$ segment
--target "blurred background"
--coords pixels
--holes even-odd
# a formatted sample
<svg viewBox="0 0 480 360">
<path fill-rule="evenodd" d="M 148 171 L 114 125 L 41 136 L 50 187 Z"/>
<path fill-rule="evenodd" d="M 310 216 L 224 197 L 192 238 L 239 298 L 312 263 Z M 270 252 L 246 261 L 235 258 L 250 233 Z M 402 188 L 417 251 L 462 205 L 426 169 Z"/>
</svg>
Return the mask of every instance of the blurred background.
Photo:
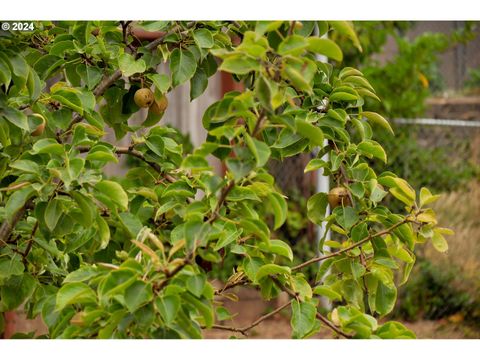
<svg viewBox="0 0 480 360">
<path fill-rule="evenodd" d="M 441 255 L 428 246 L 417 246 L 417 261 L 407 284 L 400 288 L 397 306 L 389 318 L 403 321 L 421 338 L 480 338 L 480 22 L 442 21 L 398 22 L 392 21 L 353 22 L 363 47 L 361 54 L 347 39 L 338 39 L 344 52 L 344 62 L 335 66 L 352 66 L 360 69 L 376 90 L 382 102 L 371 101 L 365 108 L 381 113 L 390 120 L 395 131 L 395 137 L 377 128 L 376 139 L 384 146 L 389 158 L 386 170 L 383 164 L 374 164 L 379 172 L 390 170 L 409 181 L 417 189 L 425 185 L 434 192 L 444 194 L 435 209 L 443 226 L 453 228 L 456 235 L 449 238 L 449 252 Z M 299 263 L 315 255 L 318 230 L 308 223 L 306 213 L 306 201 L 316 190 L 317 179 L 314 173 L 304 174 L 303 169 L 313 155 L 304 154 L 281 162 L 271 162 L 269 166 L 277 182 L 289 199 L 289 214 L 286 224 L 274 235 L 291 243 Z M 181 86 L 169 95 L 169 104 L 163 122 L 179 129 L 185 136 L 184 142 L 186 151 L 202 143 L 206 136 L 201 123 L 203 111 L 226 92 L 242 88 L 227 74 L 217 74 L 211 79 L 204 95 L 190 103 L 189 84 Z M 273 308 L 274 304 L 265 304 L 258 293 L 252 289 L 241 289 L 238 294 L 240 301 L 226 304 L 232 314 L 241 313 L 234 321 L 236 326 L 248 324 Z M 257 327 L 255 336 L 262 338 L 290 338 L 289 320 L 280 313 Z M 41 329 L 41 321 L 27 321 L 22 313 L 8 314 L 6 338 L 19 331 L 31 331 Z M 222 264 L 213 268 L 213 276 L 222 282 L 229 277 L 235 254 L 228 254 Z M 128 167 L 128 162 L 123 164 L 123 168 L 107 167 L 106 171 L 113 176 L 122 176 Z M 227 338 L 229 333 L 210 331 L 204 335 L 215 338 Z M 391 198 L 389 205 L 400 209 L 402 205 Z M 217 170 L 222 172 L 222 164 L 215 163 Z M 326 331 L 317 337 L 330 337 Z M 129 138 L 122 141 L 128 146 Z M 166 65 L 161 71 L 169 71 Z M 142 121 L 141 117 L 130 121 Z"/>
</svg>

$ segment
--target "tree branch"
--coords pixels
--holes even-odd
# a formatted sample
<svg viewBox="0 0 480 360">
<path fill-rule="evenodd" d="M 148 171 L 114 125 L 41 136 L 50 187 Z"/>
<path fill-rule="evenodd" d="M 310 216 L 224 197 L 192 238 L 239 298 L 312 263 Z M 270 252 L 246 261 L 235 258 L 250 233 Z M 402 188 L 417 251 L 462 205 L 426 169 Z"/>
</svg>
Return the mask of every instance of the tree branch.
<svg viewBox="0 0 480 360">
<path fill-rule="evenodd" d="M 249 280 L 245 279 L 241 279 L 240 281 L 227 284 L 221 289 L 219 289 L 215 290 L 214 294 L 218 296 L 221 296 L 225 291 L 240 285 L 245 285 L 249 283 Z"/>
<path fill-rule="evenodd" d="M 184 258 L 182 263 L 181 263 L 175 267 L 172 271 L 168 272 L 167 270 L 165 273 L 165 278 L 159 283 L 158 284 L 154 284 L 154 291 L 158 294 L 168 283 L 171 278 L 172 278 L 182 270 L 186 265 L 190 264 L 190 260 L 186 258 Z"/>
<path fill-rule="evenodd" d="M 252 137 L 256 137 L 261 129 L 261 125 L 263 124 L 263 121 L 265 117 L 265 112 L 262 108 L 261 114 L 260 112 L 259 117 L 255 125 L 255 127 L 253 131 L 252 132 Z"/>
<path fill-rule="evenodd" d="M 34 225 L 32 230 L 30 238 L 28 241 L 27 246 L 25 250 L 22 255 L 23 261 L 25 263 L 26 263 L 26 259 L 33 245 L 34 239 L 35 234 L 38 228 L 39 224 L 38 220 L 37 220 Z"/>
<path fill-rule="evenodd" d="M 291 304 L 291 301 L 288 302 L 275 309 L 267 314 L 264 315 L 260 317 L 252 323 L 251 324 L 241 328 L 227 326 L 216 324 L 215 324 L 211 327 L 215 329 L 225 330 L 233 332 L 237 332 L 241 333 L 245 336 L 248 336 L 247 332 L 258 325 L 262 322 L 276 314 Z M 204 329 L 207 327 L 203 326 L 201 327 Z"/>
<path fill-rule="evenodd" d="M 351 339 L 352 337 L 344 332 L 336 326 L 326 318 L 317 312 L 316 316 L 317 318 L 318 319 L 331 329 L 340 335 L 346 338 Z"/>
<path fill-rule="evenodd" d="M 227 185 L 227 186 L 222 189 L 221 193 L 214 211 L 213 212 L 208 221 L 210 223 L 212 223 L 218 218 L 220 209 L 224 203 L 229 192 L 231 191 L 235 184 L 234 180 L 231 180 Z"/>
<path fill-rule="evenodd" d="M 6 218 L 0 227 L 0 248 L 6 245 L 9 237 L 16 225 L 22 218 L 28 208 L 33 204 L 33 200 L 31 199 L 26 202 L 24 206 L 15 213 L 9 222 Z"/>
<path fill-rule="evenodd" d="M 287 287 L 280 282 L 276 277 L 272 276 L 270 276 L 274 283 L 289 295 L 294 298 L 298 301 L 299 299 L 299 295 L 292 290 Z"/>
<path fill-rule="evenodd" d="M 346 248 L 340 250 L 336 252 L 331 254 L 313 258 L 292 268 L 291 271 L 296 271 L 317 262 L 325 260 L 329 258 L 334 257 L 360 246 L 376 237 L 388 234 L 396 228 L 410 221 L 410 220 L 407 219 L 395 224 L 388 228 L 379 232 L 370 235 Z"/>
<path fill-rule="evenodd" d="M 291 301 L 288 302 L 275 309 L 269 313 L 265 315 L 262 316 L 255 321 L 251 324 L 241 329 L 246 332 L 251 329 L 267 319 L 271 317 L 279 312 L 291 304 Z"/>
</svg>

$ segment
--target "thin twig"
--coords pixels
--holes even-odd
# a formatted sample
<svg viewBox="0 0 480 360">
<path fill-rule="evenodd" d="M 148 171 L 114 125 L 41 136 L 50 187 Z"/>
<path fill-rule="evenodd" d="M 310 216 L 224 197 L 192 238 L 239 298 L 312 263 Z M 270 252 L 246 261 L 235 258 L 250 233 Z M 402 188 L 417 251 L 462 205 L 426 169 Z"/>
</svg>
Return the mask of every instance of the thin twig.
<svg viewBox="0 0 480 360">
<path fill-rule="evenodd" d="M 171 279 L 183 269 L 186 265 L 190 264 L 190 260 L 186 258 L 185 258 L 183 262 L 178 265 L 171 271 L 166 271 L 165 274 L 165 278 L 158 284 L 155 286 L 154 284 L 154 291 L 158 294 L 168 283 L 170 279 Z"/>
<path fill-rule="evenodd" d="M 276 277 L 272 276 L 270 276 L 274 283 L 289 295 L 299 301 L 299 294 L 290 289 L 281 283 Z"/>
<path fill-rule="evenodd" d="M 23 262 L 26 263 L 26 259 L 33 245 L 34 239 L 35 234 L 38 228 L 39 224 L 38 220 L 37 220 L 34 225 L 32 230 L 31 235 L 26 248 L 22 255 L 23 259 Z"/>
<path fill-rule="evenodd" d="M 31 198 L 30 200 L 26 202 L 24 206 L 17 211 L 13 216 L 11 220 L 9 222 L 6 218 L 0 227 L 0 248 L 6 245 L 9 237 L 16 225 L 24 215 L 27 209 L 32 205 L 33 201 Z"/>
<path fill-rule="evenodd" d="M 214 294 L 218 296 L 222 295 L 224 292 L 228 290 L 237 286 L 244 285 L 248 284 L 250 282 L 246 279 L 241 279 L 240 281 L 227 284 L 221 289 L 219 289 L 215 290 Z"/>
<path fill-rule="evenodd" d="M 410 221 L 408 218 L 404 220 L 395 224 L 388 228 L 384 230 L 370 235 L 346 248 L 340 250 L 336 252 L 332 253 L 328 255 L 317 257 L 311 259 L 292 268 L 291 271 L 296 271 L 312 264 L 325 260 L 329 258 L 334 257 L 351 250 L 362 245 L 376 237 L 385 235 L 389 233 L 398 227 Z"/>
<path fill-rule="evenodd" d="M 245 336 L 248 336 L 247 332 L 258 325 L 262 322 L 271 317 L 290 305 L 292 301 L 290 301 L 286 303 L 277 308 L 270 312 L 260 317 L 252 323 L 249 325 L 240 328 L 227 326 L 216 324 L 214 324 L 211 328 L 230 331 L 233 332 L 237 332 L 241 333 Z M 207 327 L 203 326 L 201 327 L 204 329 Z"/>
<path fill-rule="evenodd" d="M 262 110 L 257 121 L 254 129 L 252 132 L 252 137 L 256 137 L 261 129 L 261 125 L 263 124 L 263 120 L 265 119 L 265 112 L 262 108 Z"/>
<path fill-rule="evenodd" d="M 213 212 L 208 221 L 209 223 L 213 223 L 218 217 L 219 215 L 219 211 L 223 205 L 229 192 L 231 191 L 235 184 L 234 180 L 231 180 L 222 190 L 219 198 L 215 208 Z"/>
<path fill-rule="evenodd" d="M 291 22 L 288 32 L 289 35 L 292 35 L 294 31 L 296 25 L 296 21 L 291 21 Z"/>
<path fill-rule="evenodd" d="M 323 316 L 321 314 L 317 313 L 316 315 L 317 319 L 318 319 L 331 329 L 340 335 L 344 337 L 349 339 L 353 337 L 349 335 L 344 332 Z"/>
<path fill-rule="evenodd" d="M 241 330 L 246 332 L 259 324 L 265 320 L 271 317 L 279 312 L 291 304 L 291 301 L 288 302 L 275 309 L 269 313 L 259 318 L 251 324 L 247 326 L 242 328 Z"/>
<path fill-rule="evenodd" d="M 234 327 L 226 326 L 218 324 L 215 324 L 210 327 L 213 329 L 224 330 L 234 332 L 238 332 L 245 336 L 249 336 L 247 334 L 243 329 Z M 202 325 L 202 329 L 206 329 L 206 327 Z"/>
</svg>

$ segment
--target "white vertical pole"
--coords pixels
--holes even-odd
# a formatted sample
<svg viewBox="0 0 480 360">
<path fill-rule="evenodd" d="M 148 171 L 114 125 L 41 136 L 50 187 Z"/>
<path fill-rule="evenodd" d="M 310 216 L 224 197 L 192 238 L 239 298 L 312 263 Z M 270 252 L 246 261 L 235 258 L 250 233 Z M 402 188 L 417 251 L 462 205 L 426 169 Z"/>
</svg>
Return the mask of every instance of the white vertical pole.
<svg viewBox="0 0 480 360">
<path fill-rule="evenodd" d="M 316 192 L 319 193 L 319 192 L 328 193 L 330 189 L 329 180 L 329 176 L 324 175 L 324 169 L 318 169 L 316 172 Z M 322 224 L 317 227 L 317 257 L 320 253 L 320 241 L 324 236 L 326 232 L 326 223 L 325 220 Z M 327 309 L 331 309 L 331 302 L 323 296 L 320 301 L 322 307 Z M 327 57 L 317 54 L 316 57 L 318 61 L 326 62 L 328 61 Z M 327 161 L 329 160 L 329 155 L 327 153 L 323 155 L 322 160 Z M 328 146 L 328 140 L 324 139 L 323 147 Z M 314 32 L 318 36 L 318 27 L 316 24 Z M 327 204 L 326 215 L 328 215 L 330 209 Z M 326 38 L 328 34 L 325 34 L 321 37 Z M 327 236 L 328 238 L 330 235 L 330 231 L 328 231 Z M 320 266 L 321 262 L 317 265 Z"/>
</svg>

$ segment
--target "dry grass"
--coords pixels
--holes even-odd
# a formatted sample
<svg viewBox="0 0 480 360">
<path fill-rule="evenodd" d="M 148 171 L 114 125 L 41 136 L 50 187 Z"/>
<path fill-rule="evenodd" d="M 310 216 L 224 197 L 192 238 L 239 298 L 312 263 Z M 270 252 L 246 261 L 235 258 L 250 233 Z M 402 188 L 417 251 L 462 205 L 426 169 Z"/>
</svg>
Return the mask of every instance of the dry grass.
<svg viewBox="0 0 480 360">
<path fill-rule="evenodd" d="M 480 283 L 480 182 L 472 181 L 464 191 L 453 192 L 446 194 L 433 206 L 437 214 L 439 222 L 442 226 L 449 227 L 455 231 L 455 235 L 448 237 L 449 247 L 448 253 L 440 254 L 434 250 L 432 246 L 428 245 L 425 249 L 425 254 L 427 258 L 435 264 L 444 267 L 449 267 L 453 270 L 459 273 L 458 284 L 462 289 L 466 290 L 473 296 L 479 297 Z"/>
</svg>

